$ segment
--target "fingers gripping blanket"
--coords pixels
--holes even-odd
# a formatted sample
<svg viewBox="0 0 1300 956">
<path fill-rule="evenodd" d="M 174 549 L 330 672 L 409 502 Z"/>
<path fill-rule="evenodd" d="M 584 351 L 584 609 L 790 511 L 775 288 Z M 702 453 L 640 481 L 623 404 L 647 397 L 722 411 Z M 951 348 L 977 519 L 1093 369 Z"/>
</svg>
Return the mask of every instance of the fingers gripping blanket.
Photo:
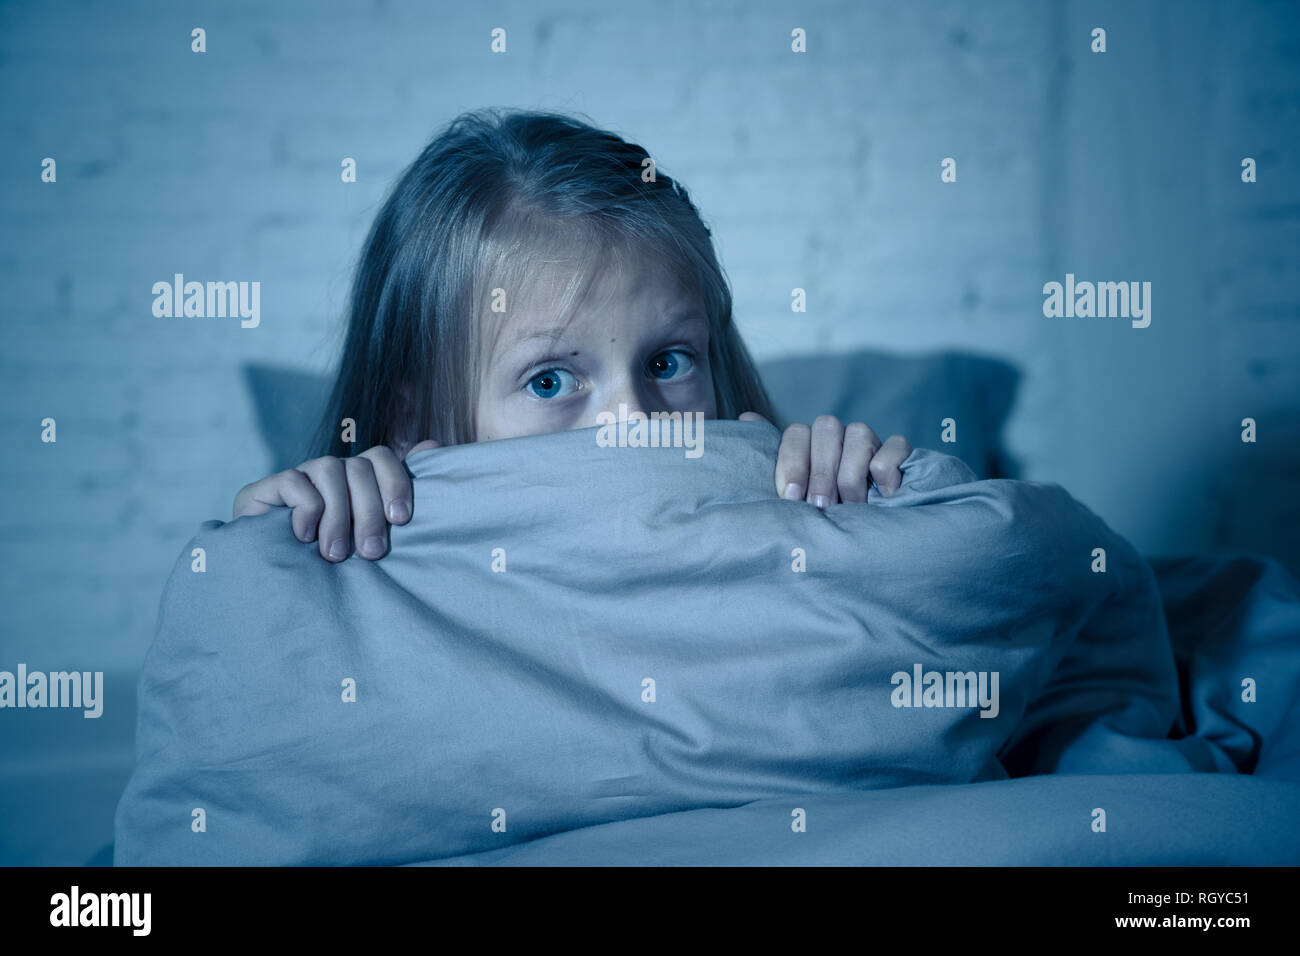
<svg viewBox="0 0 1300 956">
<path fill-rule="evenodd" d="M 163 593 L 156 637 L 139 683 L 138 763 L 115 818 L 117 864 L 389 864 L 473 854 L 595 824 L 801 794 L 991 781 L 1038 773 L 1177 773 L 1234 769 L 1211 742 L 1167 739 L 1179 713 L 1178 680 L 1152 569 L 1127 543 L 1057 484 L 976 479 L 960 460 L 924 448 L 912 451 L 897 495 L 818 509 L 776 497 L 773 474 L 780 433 L 764 423 L 709 421 L 698 458 L 671 447 L 601 447 L 595 429 L 423 451 L 407 460 L 414 479 L 415 517 L 393 530 L 386 558 L 329 564 L 292 534 L 288 510 L 204 525 L 181 555 Z"/>
</svg>

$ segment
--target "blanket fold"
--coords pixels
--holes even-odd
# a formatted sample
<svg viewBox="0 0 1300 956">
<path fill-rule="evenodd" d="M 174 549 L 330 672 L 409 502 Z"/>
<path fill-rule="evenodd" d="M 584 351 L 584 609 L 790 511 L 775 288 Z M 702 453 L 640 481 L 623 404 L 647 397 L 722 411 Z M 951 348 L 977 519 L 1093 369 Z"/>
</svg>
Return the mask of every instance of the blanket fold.
<svg viewBox="0 0 1300 956">
<path fill-rule="evenodd" d="M 1175 773 L 1235 770 L 1224 750 L 1201 738 L 1169 739 L 1180 718 L 1179 680 L 1152 567 L 1121 537 L 1056 483 L 979 480 L 961 460 L 924 448 L 911 452 L 899 493 L 820 510 L 776 497 L 773 473 L 780 433 L 764 423 L 708 421 L 698 459 L 677 448 L 601 447 L 594 429 L 430 450 L 410 457 L 416 511 L 408 525 L 392 529 L 389 555 L 331 565 L 291 533 L 289 509 L 204 525 L 182 552 L 162 596 L 156 637 L 140 677 L 137 767 L 117 810 L 117 864 L 389 864 L 457 857 L 592 825 L 800 794 L 969 783 L 1037 773 Z"/>
</svg>

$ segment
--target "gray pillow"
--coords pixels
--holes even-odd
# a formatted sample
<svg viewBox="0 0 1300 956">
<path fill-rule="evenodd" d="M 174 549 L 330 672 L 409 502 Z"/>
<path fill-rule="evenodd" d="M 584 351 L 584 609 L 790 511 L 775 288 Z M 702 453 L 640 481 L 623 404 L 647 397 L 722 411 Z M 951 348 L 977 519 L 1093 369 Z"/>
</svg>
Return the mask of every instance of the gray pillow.
<svg viewBox="0 0 1300 956">
<path fill-rule="evenodd" d="M 894 434 L 904 435 L 913 447 L 930 448 L 961 459 L 981 478 L 1018 478 L 1019 468 L 1002 446 L 1002 429 L 1012 407 L 1020 375 L 1015 366 L 997 359 L 949 351 L 917 355 L 904 355 L 875 351 L 860 351 L 856 353 L 785 358 L 761 364 L 760 374 L 776 407 L 787 422 L 811 422 L 820 414 L 833 414 L 843 422 L 861 421 L 871 426 L 882 441 Z M 943 419 L 955 419 L 955 443 L 941 441 Z"/>
</svg>

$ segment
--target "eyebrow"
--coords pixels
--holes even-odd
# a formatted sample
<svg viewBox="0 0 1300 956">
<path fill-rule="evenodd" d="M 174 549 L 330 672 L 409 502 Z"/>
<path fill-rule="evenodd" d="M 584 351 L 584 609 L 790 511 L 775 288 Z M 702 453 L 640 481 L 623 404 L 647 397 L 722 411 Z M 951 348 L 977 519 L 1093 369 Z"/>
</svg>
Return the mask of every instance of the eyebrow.
<svg viewBox="0 0 1300 956">
<path fill-rule="evenodd" d="M 682 309 L 670 314 L 663 328 L 666 331 L 679 329 L 684 326 L 699 321 L 708 324 L 702 312 L 694 309 Z M 535 339 L 549 339 L 556 342 L 568 329 L 564 326 L 557 326 L 530 332 L 517 339 L 511 351 Z"/>
</svg>

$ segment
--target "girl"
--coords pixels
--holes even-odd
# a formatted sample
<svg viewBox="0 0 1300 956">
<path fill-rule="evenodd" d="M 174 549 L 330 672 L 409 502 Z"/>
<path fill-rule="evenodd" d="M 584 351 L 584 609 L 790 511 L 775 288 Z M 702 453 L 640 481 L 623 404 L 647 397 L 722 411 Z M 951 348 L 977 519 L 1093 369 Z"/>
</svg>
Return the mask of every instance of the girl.
<svg viewBox="0 0 1300 956">
<path fill-rule="evenodd" d="M 310 453 L 311 461 L 244 486 L 235 499 L 232 519 L 290 506 L 294 533 L 304 543 L 319 536 L 319 553 L 329 561 L 344 561 L 353 550 L 373 560 L 385 554 L 388 523 L 403 524 L 412 516 L 413 492 L 404 457 L 423 449 L 595 426 L 601 410 L 704 412 L 704 417 L 776 422 L 777 417 L 732 319 L 731 295 L 706 228 L 685 189 L 661 171 L 643 176 L 650 159 L 642 147 L 560 113 L 489 109 L 462 114 L 434 139 L 397 182 L 371 228 L 355 275 L 341 368 Z M 866 502 L 869 480 L 890 495 L 902 484 L 900 465 L 913 450 L 902 435 L 881 443 L 870 427 L 821 415 L 812 425 L 792 424 L 783 433 L 775 469 L 776 493 L 823 508 L 835 502 Z M 355 422 L 354 442 L 343 441 L 343 418 Z"/>
</svg>

